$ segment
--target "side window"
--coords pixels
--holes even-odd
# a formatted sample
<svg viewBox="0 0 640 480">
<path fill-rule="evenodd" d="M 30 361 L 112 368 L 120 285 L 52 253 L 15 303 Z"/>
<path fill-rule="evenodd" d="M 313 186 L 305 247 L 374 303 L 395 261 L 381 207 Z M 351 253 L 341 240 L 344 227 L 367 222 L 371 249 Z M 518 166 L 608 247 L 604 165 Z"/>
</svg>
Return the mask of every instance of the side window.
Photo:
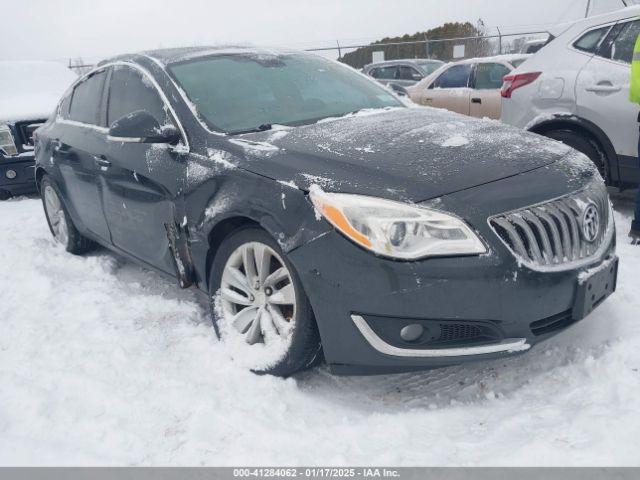
<svg viewBox="0 0 640 480">
<path fill-rule="evenodd" d="M 472 68 L 472 64 L 464 64 L 462 65 L 456 65 L 443 72 L 436 80 L 433 85 L 434 88 L 463 88 L 469 86 L 469 79 Z"/>
<path fill-rule="evenodd" d="M 107 117 L 107 125 L 111 126 L 115 121 L 135 111 L 143 110 L 149 113 L 162 125 L 166 124 L 169 118 L 164 103 L 153 85 L 139 72 L 132 68 L 124 66 L 115 66 L 112 73 L 108 98 Z"/>
<path fill-rule="evenodd" d="M 578 40 L 574 42 L 573 46 L 577 49 L 586 52 L 591 53 L 595 53 L 602 40 L 611 28 L 610 26 L 607 26 L 596 29 L 587 32 L 581 36 Z"/>
<path fill-rule="evenodd" d="M 405 66 L 403 65 L 398 67 L 399 71 L 398 72 L 398 79 L 403 80 L 410 80 L 417 81 L 422 79 L 423 77 L 418 70 L 410 66 Z"/>
<path fill-rule="evenodd" d="M 619 24 L 614 27 L 603 43 L 597 55 L 609 59 L 623 62 L 631 64 L 633 57 L 633 53 L 636 40 L 640 34 L 640 21 L 634 21 Z"/>
<path fill-rule="evenodd" d="M 95 125 L 99 125 L 99 118 L 100 108 L 102 101 L 103 88 L 106 75 L 106 71 L 101 71 L 92 75 L 75 86 L 69 109 L 68 119 L 88 124 Z"/>
<path fill-rule="evenodd" d="M 384 79 L 382 80 L 395 79 L 396 75 L 397 66 L 389 66 L 387 67 L 379 67 L 372 70 L 371 76 L 377 79 Z"/>
<path fill-rule="evenodd" d="M 504 65 L 497 63 L 481 63 L 477 65 L 475 80 L 475 88 L 479 90 L 494 89 L 501 89 L 503 82 L 503 78 L 510 73 L 510 70 Z"/>
</svg>

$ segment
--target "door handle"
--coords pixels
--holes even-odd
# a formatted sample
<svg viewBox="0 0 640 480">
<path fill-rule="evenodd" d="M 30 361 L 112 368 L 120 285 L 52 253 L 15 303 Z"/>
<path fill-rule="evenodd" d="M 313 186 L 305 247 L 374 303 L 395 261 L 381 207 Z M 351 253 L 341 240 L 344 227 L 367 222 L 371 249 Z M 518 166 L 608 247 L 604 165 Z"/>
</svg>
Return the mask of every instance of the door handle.
<svg viewBox="0 0 640 480">
<path fill-rule="evenodd" d="M 111 167 L 112 163 L 106 159 L 107 158 L 101 155 L 99 156 L 94 156 L 94 161 L 96 165 L 105 170 Z"/>
<path fill-rule="evenodd" d="M 595 86 L 586 87 L 585 91 L 596 93 L 615 93 L 621 91 L 622 87 L 621 86 L 611 85 L 593 85 Z"/>
<path fill-rule="evenodd" d="M 472 98 L 471 101 L 472 103 L 477 104 L 482 104 L 482 99 L 480 98 Z"/>
</svg>

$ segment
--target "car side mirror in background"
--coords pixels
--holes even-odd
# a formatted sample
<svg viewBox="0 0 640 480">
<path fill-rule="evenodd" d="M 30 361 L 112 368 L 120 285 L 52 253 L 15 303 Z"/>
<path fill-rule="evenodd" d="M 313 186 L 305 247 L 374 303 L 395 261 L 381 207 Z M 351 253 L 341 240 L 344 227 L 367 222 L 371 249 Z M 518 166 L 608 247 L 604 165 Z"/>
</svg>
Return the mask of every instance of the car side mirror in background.
<svg viewBox="0 0 640 480">
<path fill-rule="evenodd" d="M 125 142 L 140 143 L 156 143 L 177 144 L 181 137 L 179 132 L 174 126 L 170 125 L 161 126 L 153 116 L 144 110 L 139 110 L 124 116 L 113 123 L 110 128 L 108 134 L 110 140 Z"/>
<path fill-rule="evenodd" d="M 402 86 L 395 84 L 390 84 L 389 86 L 393 91 L 395 93 L 400 96 L 408 96 L 408 93 L 406 89 Z"/>
<path fill-rule="evenodd" d="M 419 81 L 423 79 L 424 78 L 421 74 L 417 73 L 413 73 L 412 75 L 412 79 L 416 81 Z"/>
</svg>

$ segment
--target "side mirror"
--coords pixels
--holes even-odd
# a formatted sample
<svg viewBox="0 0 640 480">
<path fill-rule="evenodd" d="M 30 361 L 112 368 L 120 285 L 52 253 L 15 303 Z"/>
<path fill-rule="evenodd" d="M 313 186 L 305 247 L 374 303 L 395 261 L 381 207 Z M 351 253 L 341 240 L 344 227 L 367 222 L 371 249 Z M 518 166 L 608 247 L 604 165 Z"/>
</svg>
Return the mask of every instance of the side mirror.
<svg viewBox="0 0 640 480">
<path fill-rule="evenodd" d="M 395 84 L 390 84 L 389 86 L 393 91 L 396 94 L 400 96 L 408 96 L 408 91 L 402 86 Z"/>
<path fill-rule="evenodd" d="M 416 81 L 419 81 L 423 79 L 424 78 L 421 74 L 417 73 L 413 73 L 412 75 L 412 79 Z"/>
<path fill-rule="evenodd" d="M 161 126 L 153 116 L 144 110 L 139 110 L 124 116 L 113 123 L 110 128 L 108 134 L 110 140 L 135 143 L 157 143 L 176 144 L 181 140 L 180 132 L 172 125 Z"/>
</svg>

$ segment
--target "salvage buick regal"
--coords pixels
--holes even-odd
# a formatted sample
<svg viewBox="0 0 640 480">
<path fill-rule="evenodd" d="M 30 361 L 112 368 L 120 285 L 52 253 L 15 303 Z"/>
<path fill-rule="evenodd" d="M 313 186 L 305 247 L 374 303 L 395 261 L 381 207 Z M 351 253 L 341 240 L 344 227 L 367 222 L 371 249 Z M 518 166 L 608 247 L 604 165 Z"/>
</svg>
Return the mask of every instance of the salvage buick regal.
<svg viewBox="0 0 640 480">
<path fill-rule="evenodd" d="M 254 371 L 286 376 L 324 359 L 335 374 L 399 372 L 516 355 L 585 317 L 615 290 L 617 273 L 613 216 L 602 178 L 586 157 L 562 144 L 487 120 L 477 120 L 430 108 L 408 108 L 373 81 L 343 65 L 305 53 L 239 48 L 172 49 L 118 57 L 104 62 L 73 85 L 60 102 L 57 113 L 37 132 L 37 179 L 51 232 L 67 251 L 78 255 L 100 245 L 176 279 L 182 288 L 195 287 L 211 299 L 213 326 L 231 353 Z"/>
</svg>

